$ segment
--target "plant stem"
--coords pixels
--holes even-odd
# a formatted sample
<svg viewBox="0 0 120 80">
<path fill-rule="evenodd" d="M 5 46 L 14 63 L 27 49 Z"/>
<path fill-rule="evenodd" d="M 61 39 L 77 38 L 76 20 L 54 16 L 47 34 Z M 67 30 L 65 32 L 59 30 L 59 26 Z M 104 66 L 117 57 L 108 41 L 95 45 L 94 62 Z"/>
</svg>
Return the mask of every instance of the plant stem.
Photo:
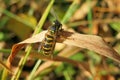
<svg viewBox="0 0 120 80">
<path fill-rule="evenodd" d="M 72 16 L 79 6 L 79 4 L 78 0 L 74 0 L 72 4 L 71 4 L 69 8 L 65 14 L 61 22 L 65 24 L 66 23 L 67 23 L 71 16 Z"/>
<path fill-rule="evenodd" d="M 20 60 L 18 68 L 15 73 L 15 76 L 12 77 L 12 80 L 18 80 L 22 71 L 23 68 L 30 53 L 32 49 L 32 45 L 30 45 L 26 48 L 25 52 L 26 50 L 26 54 L 24 58 L 20 58 L 22 59 Z M 54 2 L 54 0 L 51 0 L 51 1 L 45 11 L 38 24 L 36 27 L 36 28 L 33 34 L 34 35 L 40 32 L 43 25 L 48 15 L 48 13 L 49 13 L 52 6 Z"/>
<path fill-rule="evenodd" d="M 92 24 L 92 17 L 91 6 L 90 7 L 91 0 L 87 0 L 87 1 L 89 4 L 89 10 L 87 18 L 89 23 L 88 25 L 89 27 L 89 34 L 92 34 L 93 25 Z"/>
<path fill-rule="evenodd" d="M 39 66 L 41 62 L 41 60 L 38 60 L 36 64 L 33 69 L 28 78 L 28 80 L 33 80 L 34 76 L 35 73 Z"/>
</svg>

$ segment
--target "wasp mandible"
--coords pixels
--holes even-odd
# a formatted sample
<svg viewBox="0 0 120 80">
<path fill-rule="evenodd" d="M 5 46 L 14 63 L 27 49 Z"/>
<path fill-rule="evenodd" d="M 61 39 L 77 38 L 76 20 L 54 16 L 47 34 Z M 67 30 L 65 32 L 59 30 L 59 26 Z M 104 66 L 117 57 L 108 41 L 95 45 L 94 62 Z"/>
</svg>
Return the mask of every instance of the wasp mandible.
<svg viewBox="0 0 120 80">
<path fill-rule="evenodd" d="M 56 43 L 56 39 L 58 35 L 58 31 L 59 33 L 62 29 L 62 24 L 57 20 L 56 19 L 53 23 L 53 25 L 49 27 L 47 33 L 46 31 L 45 37 L 41 43 L 41 47 L 40 50 L 42 50 L 43 54 L 47 55 L 51 55 L 53 53 Z"/>
</svg>

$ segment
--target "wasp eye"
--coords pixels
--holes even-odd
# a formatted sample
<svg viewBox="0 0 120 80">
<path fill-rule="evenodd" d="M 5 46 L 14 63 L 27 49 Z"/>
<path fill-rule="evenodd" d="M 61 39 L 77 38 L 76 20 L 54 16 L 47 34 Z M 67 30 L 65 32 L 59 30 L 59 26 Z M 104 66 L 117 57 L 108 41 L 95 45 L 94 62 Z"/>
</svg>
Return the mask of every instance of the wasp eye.
<svg viewBox="0 0 120 80">
<path fill-rule="evenodd" d="M 52 30 L 51 33 L 52 33 L 56 32 Z"/>
</svg>

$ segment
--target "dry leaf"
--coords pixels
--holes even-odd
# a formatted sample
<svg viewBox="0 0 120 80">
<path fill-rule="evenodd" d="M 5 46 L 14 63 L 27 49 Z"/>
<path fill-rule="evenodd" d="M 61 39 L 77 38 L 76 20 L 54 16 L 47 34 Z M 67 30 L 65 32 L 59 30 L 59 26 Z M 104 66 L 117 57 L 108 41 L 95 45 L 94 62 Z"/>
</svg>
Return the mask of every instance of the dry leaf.
<svg viewBox="0 0 120 80">
<path fill-rule="evenodd" d="M 83 48 L 87 48 L 88 49 L 96 52 L 99 53 L 99 54 L 112 59 L 117 62 L 120 62 L 120 55 L 113 49 L 111 48 L 113 47 L 108 46 L 108 45 L 101 37 L 93 35 L 88 35 L 76 33 L 75 32 L 61 31 L 62 32 L 58 35 L 61 35 L 57 38 L 57 42 L 64 43 L 64 44 L 71 45 Z M 43 39 L 45 35 L 46 31 L 44 31 L 40 33 L 21 42 L 17 44 L 13 45 L 11 53 L 8 59 L 8 65 L 10 66 L 11 63 L 15 56 L 21 48 L 25 46 L 26 44 L 33 43 L 41 42 Z"/>
<path fill-rule="evenodd" d="M 90 68 L 87 66 L 90 66 L 86 63 L 84 63 L 77 61 L 66 58 L 58 56 L 54 56 L 56 57 L 53 57 L 53 59 L 49 58 L 51 57 L 45 59 L 48 59 L 49 61 L 43 64 L 41 65 L 39 69 L 35 72 L 34 76 L 36 76 L 42 71 L 47 68 L 51 66 L 53 66 L 52 64 L 54 63 L 54 66 L 56 65 L 57 66 L 61 63 L 55 62 L 53 62 L 53 61 L 58 61 L 71 63 L 73 65 L 78 67 L 83 70 L 86 70 L 91 73 Z M 35 57 L 40 57 L 40 55 L 39 55 Z M 50 60 L 54 60 L 52 61 L 50 61 Z"/>
<path fill-rule="evenodd" d="M 59 56 L 63 57 L 68 59 L 68 57 L 69 57 L 75 54 L 75 53 L 77 53 L 78 51 L 80 51 L 81 48 L 78 47 L 75 47 L 75 46 L 68 46 L 62 50 L 58 55 Z M 39 75 L 42 71 L 44 71 L 46 68 L 49 68 L 50 66 L 59 66 L 61 63 L 59 63 L 54 61 L 54 62 L 53 61 L 51 62 L 50 60 L 46 61 L 45 63 L 41 64 L 41 66 L 37 69 L 37 71 L 35 72 L 34 76 L 36 76 Z M 80 62 L 78 64 L 77 67 L 79 67 L 80 69 L 82 69 L 82 70 L 86 70 L 86 71 L 91 72 L 88 66 L 90 65 L 84 62 L 84 64 Z M 62 62 L 65 62 L 65 60 L 61 60 Z M 74 65 L 75 64 L 70 62 L 70 64 L 73 64 Z M 47 64 L 49 64 L 48 66 Z M 70 53 L 68 54 L 68 53 Z M 56 57 L 56 56 L 55 56 Z M 77 62 L 76 62 L 77 63 Z M 47 65 L 47 66 L 46 65 Z M 76 65 L 75 66 L 76 66 Z"/>
<path fill-rule="evenodd" d="M 0 66 L 1 66 L 7 70 L 11 73 L 13 74 L 13 71 L 4 63 L 2 63 L 4 62 L 0 60 Z"/>
<path fill-rule="evenodd" d="M 27 44 L 41 42 L 43 40 L 44 36 L 44 34 L 47 32 L 45 31 L 41 32 L 41 33 L 34 36 L 23 41 L 17 44 L 15 44 L 12 46 L 12 50 L 11 53 L 8 58 L 7 63 L 8 66 L 11 67 L 11 63 L 13 59 L 20 50 L 21 49 Z"/>
<path fill-rule="evenodd" d="M 68 38 L 66 40 L 65 39 L 63 43 L 68 44 L 66 45 L 71 45 L 83 48 L 87 48 L 88 49 L 96 52 L 99 53 L 99 54 L 112 59 L 115 61 L 120 63 L 120 55 L 111 47 L 104 41 L 101 37 L 93 35 L 88 35 L 76 33 L 74 33 L 63 31 L 61 35 Z"/>
<path fill-rule="evenodd" d="M 68 54 L 66 58 L 66 56 L 64 57 L 62 53 L 64 52 L 59 53 L 62 55 L 60 56 L 56 56 L 52 58 L 50 57 L 52 56 L 46 56 L 42 54 L 39 54 L 39 53 L 35 51 L 31 51 L 30 55 L 29 56 L 30 58 L 39 59 L 46 61 L 48 61 L 42 64 L 41 65 L 39 69 L 38 69 L 34 75 L 35 76 L 36 76 L 42 71 L 47 68 L 51 66 L 56 66 L 60 65 L 61 62 L 66 62 L 71 64 L 83 70 L 85 70 L 89 72 L 90 74 L 91 72 L 89 66 L 88 68 L 89 64 L 85 62 L 83 62 L 85 63 L 77 61 L 67 58 L 68 56 L 69 58 Z M 21 51 L 19 52 L 23 54 L 17 54 L 20 56 L 25 56 L 25 52 Z M 13 67 L 10 68 L 12 69 L 10 70 L 15 71 L 18 67 L 17 68 Z M 75 49 L 77 50 L 73 50 L 75 51 L 71 53 L 74 53 L 78 52 L 78 48 Z M 73 54 L 69 54 L 71 55 Z"/>
</svg>

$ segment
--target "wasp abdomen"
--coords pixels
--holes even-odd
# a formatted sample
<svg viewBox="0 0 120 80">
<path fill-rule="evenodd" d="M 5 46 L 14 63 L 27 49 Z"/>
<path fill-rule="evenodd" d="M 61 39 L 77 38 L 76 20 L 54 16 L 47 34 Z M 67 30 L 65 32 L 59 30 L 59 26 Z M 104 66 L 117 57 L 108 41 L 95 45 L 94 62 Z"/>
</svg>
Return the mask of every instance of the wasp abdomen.
<svg viewBox="0 0 120 80">
<path fill-rule="evenodd" d="M 51 52 L 53 46 L 54 36 L 53 36 L 48 33 L 47 32 L 45 39 L 43 47 L 43 50 L 45 55 L 49 55 Z"/>
</svg>

